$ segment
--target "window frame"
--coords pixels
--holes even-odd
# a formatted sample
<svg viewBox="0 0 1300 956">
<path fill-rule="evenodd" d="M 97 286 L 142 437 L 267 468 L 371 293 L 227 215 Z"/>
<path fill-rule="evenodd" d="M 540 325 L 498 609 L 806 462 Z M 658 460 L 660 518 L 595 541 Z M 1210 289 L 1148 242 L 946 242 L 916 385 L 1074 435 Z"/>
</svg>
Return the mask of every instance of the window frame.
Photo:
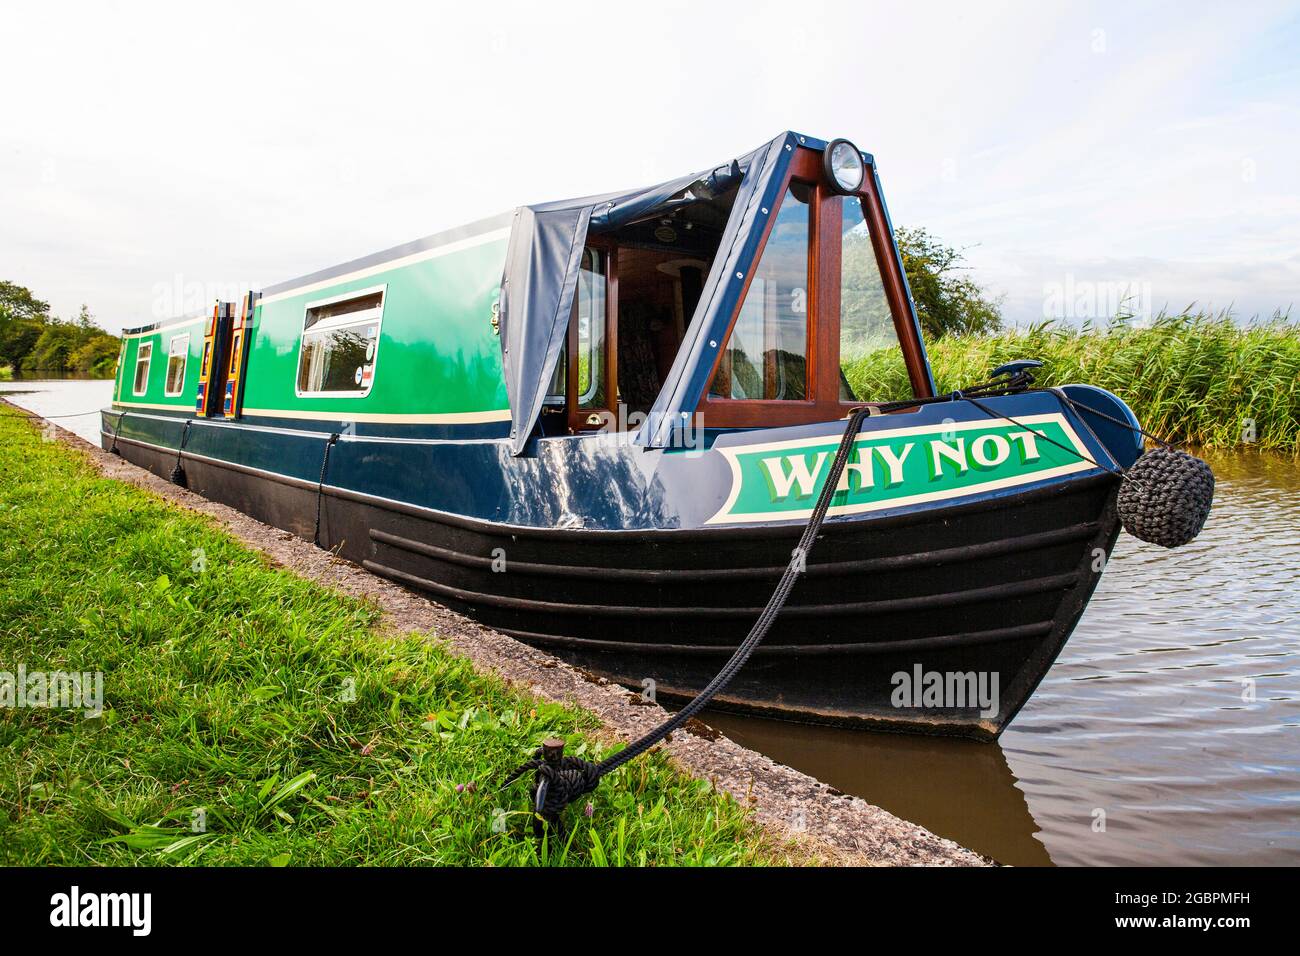
<svg viewBox="0 0 1300 956">
<path fill-rule="evenodd" d="M 819 219 L 821 203 L 820 179 L 808 169 L 795 170 L 793 163 L 783 183 L 778 200 L 768 217 L 760 247 L 744 284 L 701 401 L 701 412 L 705 406 L 725 408 L 735 405 L 753 405 L 764 409 L 795 408 L 807 411 L 816 408 L 818 366 L 822 358 L 818 353 L 819 325 L 817 307 L 821 275 L 817 274 L 817 254 L 820 226 Z M 729 361 L 731 342 L 745 307 L 764 252 L 791 187 L 796 183 L 809 188 L 805 310 L 805 399 L 754 399 L 712 395 L 713 384 L 724 365 Z"/>
<path fill-rule="evenodd" d="M 302 399 L 325 398 L 346 398 L 359 399 L 368 397 L 378 379 L 378 362 L 382 337 L 382 322 L 388 300 L 386 283 L 379 285 L 350 291 L 304 303 L 301 329 L 298 341 L 298 357 L 294 370 L 294 392 L 296 397 Z M 351 320 L 326 327 L 326 332 L 363 324 L 372 321 L 376 324 L 375 353 L 370 363 L 372 367 L 370 382 L 364 389 L 344 391 L 304 391 L 299 387 L 306 338 L 314 332 L 306 324 L 312 309 L 373 295 L 377 293 L 381 294 L 378 307 L 360 311 L 354 314 L 368 317 Z"/>
<path fill-rule="evenodd" d="M 581 259 L 577 286 L 575 290 L 575 313 L 571 321 L 579 326 L 574 338 L 581 345 L 580 317 L 582 272 L 588 256 L 592 258 L 592 265 L 599 268 L 585 270 L 604 281 L 606 288 L 602 289 L 602 303 L 607 294 L 609 258 L 608 251 L 588 244 L 584 247 Z M 600 353 L 599 372 L 603 373 L 607 358 L 605 351 L 604 342 L 610 323 L 610 318 L 606 307 L 602 320 L 604 325 L 600 339 L 601 344 L 599 348 L 594 347 L 595 315 L 589 316 L 593 324 L 588 333 L 589 372 L 592 365 L 590 360 Z M 586 406 L 600 391 L 602 376 L 590 376 L 589 388 L 585 393 L 577 395 L 576 399 L 579 406 Z M 579 350 L 574 370 L 581 371 L 582 354 Z M 568 371 L 566 368 L 566 397 Z"/>
<path fill-rule="evenodd" d="M 185 390 L 185 382 L 188 371 L 188 362 L 190 347 L 190 332 L 169 336 L 168 359 L 167 371 L 164 377 L 164 397 L 174 398 L 183 396 Z M 171 360 L 177 354 L 174 350 L 176 342 L 184 339 L 184 350 L 182 354 L 182 368 L 179 387 L 175 392 L 168 389 Z"/>
<path fill-rule="evenodd" d="M 138 342 L 136 359 L 133 371 L 132 395 L 138 397 L 146 395 L 148 391 L 150 372 L 151 374 L 152 355 L 154 342 L 151 340 Z M 140 365 L 143 360 L 145 367 L 143 388 L 136 388 L 140 378 Z"/>
<path fill-rule="evenodd" d="M 567 363 L 565 402 L 567 406 L 569 432 L 574 433 L 603 429 L 618 421 L 618 399 L 617 386 L 618 364 L 618 247 L 603 237 L 588 235 L 585 246 L 604 256 L 605 299 L 603 359 L 603 382 L 605 390 L 605 405 L 582 407 L 582 398 L 577 394 L 578 380 L 578 304 L 576 295 L 567 331 L 565 359 Z M 602 421 L 596 423 L 589 420 L 598 415 Z M 593 379 L 592 385 L 593 395 L 597 389 Z"/>
<path fill-rule="evenodd" d="M 616 247 L 603 238 L 589 234 L 584 246 L 582 262 L 589 252 L 603 259 L 604 271 L 598 274 L 605 280 L 604 344 L 600 350 L 603 372 L 611 359 L 607 348 L 609 336 L 617 323 L 617 303 L 611 306 L 610 294 L 616 295 Z M 574 399 L 568 387 L 569 378 L 577 376 L 581 358 L 580 354 L 570 365 L 570 356 L 575 350 L 580 334 L 569 327 L 576 326 L 578 319 L 578 291 L 575 287 L 574 306 L 552 380 L 563 370 L 564 381 L 562 391 L 546 391 L 542 405 L 554 409 L 567 409 Z M 599 392 L 597 380 L 593 379 L 587 394 L 575 396 L 580 407 Z M 609 389 L 611 378 L 606 374 L 601 376 Z M 597 409 L 588 407 L 581 409 L 589 415 Z"/>
<path fill-rule="evenodd" d="M 869 401 L 844 402 L 840 397 L 840 310 L 842 195 L 825 180 L 821 151 L 798 146 L 779 189 L 779 198 L 767 219 L 754 264 L 744 278 L 736 307 L 730 318 L 696 411 L 707 428 L 742 428 L 779 427 L 840 419 L 852 408 L 876 403 Z M 810 214 L 806 399 L 735 399 L 711 395 L 714 381 L 728 352 L 731 337 L 791 182 L 813 184 Z M 873 165 L 867 163 L 861 188 L 853 194 L 861 203 L 914 395 L 921 398 L 933 395 L 922 344 L 878 189 Z"/>
</svg>

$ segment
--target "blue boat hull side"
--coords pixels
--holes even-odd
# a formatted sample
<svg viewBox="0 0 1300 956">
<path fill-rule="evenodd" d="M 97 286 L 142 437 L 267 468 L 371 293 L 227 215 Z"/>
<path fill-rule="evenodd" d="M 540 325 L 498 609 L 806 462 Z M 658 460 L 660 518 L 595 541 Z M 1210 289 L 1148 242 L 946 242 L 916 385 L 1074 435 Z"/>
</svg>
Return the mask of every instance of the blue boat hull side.
<svg viewBox="0 0 1300 956">
<path fill-rule="evenodd" d="M 639 688 L 647 678 L 667 697 L 691 695 L 711 678 L 766 601 L 805 522 L 797 517 L 735 518 L 738 449 L 836 441 L 843 423 L 709 435 L 705 454 L 639 449 L 612 435 L 538 440 L 530 456 L 514 458 L 503 440 L 416 441 L 349 435 L 332 447 L 322 495 L 317 492 L 327 432 L 261 431 L 236 422 L 191 424 L 182 458 L 191 489 L 310 540 L 320 505 L 320 545 L 594 672 Z M 759 652 L 721 699 L 721 705 L 797 720 L 991 738 L 1005 727 L 1057 657 L 1086 603 L 1117 535 L 1114 476 L 1083 462 L 1072 472 L 933 500 L 912 501 L 831 517 L 788 606 Z M 185 419 L 132 413 L 119 427 L 118 451 L 163 476 L 172 471 Z M 898 674 L 971 673 L 998 690 L 996 703 L 899 700 Z M 1053 395 L 1037 392 L 988 402 L 1016 420 L 1052 414 L 1072 422 L 1085 455 L 1110 465 L 1106 449 Z M 984 414 L 963 403 L 867 420 L 865 434 L 987 422 Z M 105 414 L 105 447 L 111 443 L 116 416 Z"/>
<path fill-rule="evenodd" d="M 839 440 L 843 422 L 830 422 L 761 431 L 705 432 L 701 443 L 704 451 L 647 449 L 631 444 L 624 433 L 534 439 L 529 456 L 511 456 L 508 442 L 464 434 L 454 439 L 437 439 L 389 428 L 388 434 L 360 434 L 346 422 L 312 422 L 312 428 L 194 419 L 185 440 L 185 454 L 209 457 L 313 483 L 319 480 L 324 448 L 331 433 L 342 433 L 330 456 L 327 485 L 387 500 L 519 528 L 579 527 L 585 530 L 626 531 L 705 527 L 718 516 L 732 488 L 726 450 L 750 446 L 757 440 L 778 444 Z M 983 403 L 1017 421 L 1057 413 L 1072 424 L 1088 457 L 1113 465 L 1113 457 L 1079 418 L 1050 393 L 1032 393 L 987 400 Z M 105 442 L 113 435 L 174 451 L 181 440 L 185 417 L 162 412 L 129 412 L 119 427 L 117 411 L 103 413 Z M 931 426 L 938 428 L 996 421 L 967 403 L 927 405 L 912 413 L 867 419 L 861 434 Z M 881 515 L 929 507 L 921 503 L 882 509 Z M 751 524 L 780 524 L 802 519 L 758 518 Z M 994 497 L 1006 491 L 976 489 L 969 497 Z"/>
</svg>

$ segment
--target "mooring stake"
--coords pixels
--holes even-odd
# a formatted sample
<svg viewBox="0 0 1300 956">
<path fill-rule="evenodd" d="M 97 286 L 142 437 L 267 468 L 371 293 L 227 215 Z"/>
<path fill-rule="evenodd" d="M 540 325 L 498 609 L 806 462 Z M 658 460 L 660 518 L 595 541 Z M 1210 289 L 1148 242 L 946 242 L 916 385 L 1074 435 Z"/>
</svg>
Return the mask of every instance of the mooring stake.
<svg viewBox="0 0 1300 956">
<path fill-rule="evenodd" d="M 552 780 L 561 768 L 565 745 L 564 740 L 559 738 L 546 738 L 541 746 L 543 765 L 550 771 L 544 774 L 539 772 L 535 778 L 532 793 L 535 813 L 534 822 L 534 831 L 539 837 L 544 826 L 558 827 L 561 823 L 559 813 L 548 813 L 545 808 L 546 797 Z"/>
</svg>

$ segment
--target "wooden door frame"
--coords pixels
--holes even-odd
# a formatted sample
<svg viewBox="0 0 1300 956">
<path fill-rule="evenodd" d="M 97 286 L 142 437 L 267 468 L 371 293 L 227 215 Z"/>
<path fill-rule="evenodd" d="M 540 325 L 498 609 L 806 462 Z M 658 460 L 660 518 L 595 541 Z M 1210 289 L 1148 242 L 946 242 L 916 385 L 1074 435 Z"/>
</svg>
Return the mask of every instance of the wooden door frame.
<svg viewBox="0 0 1300 956">
<path fill-rule="evenodd" d="M 617 247 L 605 238 L 588 235 L 585 247 L 597 250 L 605 256 L 605 299 L 603 359 L 602 369 L 605 401 L 601 407 L 578 408 L 578 302 L 576 292 L 567 334 L 565 390 L 569 433 L 576 433 L 603 429 L 618 421 L 617 365 L 618 351 L 618 290 Z M 588 417 L 601 414 L 602 421 L 597 424 L 588 423 Z"/>
</svg>

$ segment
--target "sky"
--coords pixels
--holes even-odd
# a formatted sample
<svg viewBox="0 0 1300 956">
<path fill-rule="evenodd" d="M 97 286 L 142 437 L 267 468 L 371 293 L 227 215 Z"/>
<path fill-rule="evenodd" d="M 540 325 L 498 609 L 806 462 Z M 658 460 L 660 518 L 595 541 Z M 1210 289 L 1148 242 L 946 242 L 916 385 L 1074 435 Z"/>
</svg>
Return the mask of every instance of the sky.
<svg viewBox="0 0 1300 956">
<path fill-rule="evenodd" d="M 0 277 L 28 287 L 60 316 L 73 317 L 83 303 L 110 332 L 207 307 L 215 296 L 226 298 L 524 204 L 649 184 L 723 162 L 789 129 L 826 139 L 843 135 L 875 156 L 894 224 L 925 229 L 964 252 L 971 275 L 1002 302 L 1008 322 L 1100 319 L 1123 306 L 1140 316 L 1193 304 L 1249 317 L 1300 304 L 1300 3 L 862 3 L 505 3 L 192 4 L 6 2 L 0 15 Z"/>
</svg>

